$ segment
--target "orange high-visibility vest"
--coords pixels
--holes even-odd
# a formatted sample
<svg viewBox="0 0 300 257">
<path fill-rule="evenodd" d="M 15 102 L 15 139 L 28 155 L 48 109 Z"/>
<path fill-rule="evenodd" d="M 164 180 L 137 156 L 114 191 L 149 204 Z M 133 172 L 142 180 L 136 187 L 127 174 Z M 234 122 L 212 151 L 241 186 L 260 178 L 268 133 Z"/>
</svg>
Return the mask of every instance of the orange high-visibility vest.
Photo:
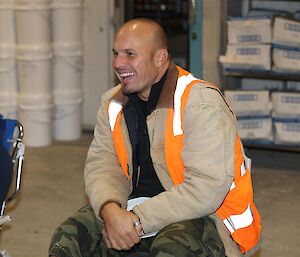
<svg viewBox="0 0 300 257">
<path fill-rule="evenodd" d="M 230 233 L 232 238 L 239 246 L 240 250 L 243 254 L 255 246 L 259 242 L 261 228 L 260 221 L 260 216 L 256 207 L 253 201 L 253 191 L 250 171 L 244 159 L 243 148 L 240 139 L 237 134 L 235 146 L 235 167 L 234 178 L 231 187 L 219 209 L 215 213 L 220 217 Z M 173 184 L 177 185 L 184 182 L 184 163 L 181 157 L 181 152 L 183 148 L 183 140 L 184 134 L 182 125 L 185 106 L 188 98 L 189 93 L 193 85 L 200 82 L 205 83 L 207 87 L 216 89 L 221 93 L 213 84 L 197 79 L 190 73 L 177 66 L 179 73 L 174 98 L 174 108 L 168 109 L 167 120 L 165 135 L 165 154 L 166 162 Z M 125 143 L 122 133 L 120 121 L 123 107 L 121 103 L 111 100 L 108 106 L 108 113 L 110 126 L 116 152 L 122 168 L 125 175 L 130 179 L 128 172 L 128 157 L 126 152 Z"/>
</svg>

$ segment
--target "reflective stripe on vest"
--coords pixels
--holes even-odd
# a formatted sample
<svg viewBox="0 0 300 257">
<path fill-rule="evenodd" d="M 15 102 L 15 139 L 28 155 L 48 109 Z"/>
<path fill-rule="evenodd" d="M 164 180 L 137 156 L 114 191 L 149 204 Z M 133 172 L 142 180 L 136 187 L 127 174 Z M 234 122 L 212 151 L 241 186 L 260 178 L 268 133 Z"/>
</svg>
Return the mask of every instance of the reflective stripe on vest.
<svg viewBox="0 0 300 257">
<path fill-rule="evenodd" d="M 109 118 L 109 122 L 111 131 L 114 131 L 114 129 L 118 114 L 120 113 L 123 107 L 121 104 L 115 101 L 111 101 L 108 107 Z"/>
<path fill-rule="evenodd" d="M 108 109 L 107 109 L 109 120 L 110 130 L 112 131 L 112 135 L 114 144 L 114 147 L 122 169 L 127 178 L 130 179 L 128 171 L 128 157 L 127 155 L 125 142 L 122 134 L 121 123 L 121 116 L 123 107 L 122 104 L 116 101 L 113 100 L 108 103 Z"/>
<path fill-rule="evenodd" d="M 260 216 L 253 201 L 253 193 L 250 170 L 244 159 L 241 141 L 237 135 L 235 146 L 235 176 L 229 191 L 222 204 L 216 212 L 216 213 L 223 221 L 235 242 L 239 245 L 241 252 L 244 253 L 256 245 L 260 237 L 260 232 L 261 228 L 260 221 Z"/>
<path fill-rule="evenodd" d="M 253 194 L 250 170 L 245 163 L 241 141 L 237 135 L 235 146 L 235 174 L 231 187 L 222 204 L 215 213 L 220 217 L 230 233 L 235 242 L 239 245 L 240 251 L 244 253 L 256 245 L 259 239 L 261 227 L 260 222 L 260 216 L 253 202 Z M 168 109 L 165 134 L 165 157 L 167 166 L 174 185 L 181 184 L 184 180 L 184 171 L 185 169 L 181 154 L 183 147 L 184 132 L 183 123 L 184 110 L 191 89 L 194 84 L 200 82 L 206 83 L 208 87 L 217 88 L 213 85 L 201 80 L 197 80 L 193 75 L 177 66 L 179 73 L 174 98 L 174 108 Z M 128 159 L 122 134 L 120 118 L 121 116 L 122 104 L 111 101 L 108 107 L 109 122 L 117 155 L 124 173 L 129 178 L 127 166 Z"/>
</svg>

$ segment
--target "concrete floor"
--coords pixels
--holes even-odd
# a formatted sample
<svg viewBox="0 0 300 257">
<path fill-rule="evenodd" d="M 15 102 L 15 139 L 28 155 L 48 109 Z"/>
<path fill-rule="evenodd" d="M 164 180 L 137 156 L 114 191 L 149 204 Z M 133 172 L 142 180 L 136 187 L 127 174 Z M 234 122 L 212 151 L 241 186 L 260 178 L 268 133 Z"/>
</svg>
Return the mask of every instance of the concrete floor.
<svg viewBox="0 0 300 257">
<path fill-rule="evenodd" d="M 55 228 L 67 217 L 83 205 L 86 201 L 83 184 L 83 170 L 86 154 L 92 135 L 87 133 L 81 139 L 73 142 L 56 142 L 49 147 L 37 148 L 27 148 L 26 151 L 21 193 L 16 201 L 7 208 L 7 212 L 13 217 L 13 222 L 4 227 L 4 231 L 0 235 L 0 248 L 7 250 L 12 257 L 38 257 L 47 256 L 47 251 L 50 238 Z M 254 159 L 252 170 L 256 202 L 262 216 L 263 232 L 263 241 L 261 249 L 254 257 L 300 257 L 299 243 L 300 231 L 300 222 L 296 219 L 300 211 L 300 159 L 298 153 L 292 153 L 247 149 L 248 156 Z"/>
</svg>

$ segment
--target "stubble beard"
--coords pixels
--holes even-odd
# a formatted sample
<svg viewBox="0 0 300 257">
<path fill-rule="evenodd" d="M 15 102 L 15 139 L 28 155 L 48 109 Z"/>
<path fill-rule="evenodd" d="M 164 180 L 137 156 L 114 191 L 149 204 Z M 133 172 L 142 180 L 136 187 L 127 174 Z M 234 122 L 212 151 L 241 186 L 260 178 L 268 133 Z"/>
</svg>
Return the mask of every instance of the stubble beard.
<svg viewBox="0 0 300 257">
<path fill-rule="evenodd" d="M 134 91 L 127 88 L 126 85 L 122 84 L 121 89 L 123 94 L 126 94 L 124 95 L 135 93 Z"/>
</svg>

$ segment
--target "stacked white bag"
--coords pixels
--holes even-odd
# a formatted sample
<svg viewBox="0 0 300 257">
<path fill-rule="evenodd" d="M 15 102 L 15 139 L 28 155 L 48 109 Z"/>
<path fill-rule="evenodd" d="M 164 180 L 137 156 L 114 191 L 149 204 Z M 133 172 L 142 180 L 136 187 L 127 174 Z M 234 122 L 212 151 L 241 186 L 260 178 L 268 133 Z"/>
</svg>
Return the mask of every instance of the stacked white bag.
<svg viewBox="0 0 300 257">
<path fill-rule="evenodd" d="M 272 113 L 274 125 L 274 139 L 276 144 L 294 144 L 292 145 L 300 144 L 300 93 L 299 89 L 300 87 L 299 82 L 291 81 L 287 81 L 287 91 L 283 92 L 272 92 L 272 100 L 274 108 Z M 284 17 L 275 17 L 273 28 L 273 45 L 274 43 L 273 52 L 273 70 L 279 72 L 292 73 L 298 73 L 300 70 L 300 22 L 295 20 L 291 20 Z"/>
<path fill-rule="evenodd" d="M 292 20 L 288 19 L 284 17 L 275 17 L 273 27 L 273 51 L 272 55 L 273 63 L 273 70 L 281 72 L 287 72 L 294 73 L 300 71 L 300 21 Z"/>
<path fill-rule="evenodd" d="M 300 82 L 292 81 L 287 81 L 287 89 L 290 91 L 282 92 L 273 92 L 272 95 L 273 109 L 272 113 L 274 126 L 274 139 L 276 144 L 285 144 L 300 145 Z"/>
<path fill-rule="evenodd" d="M 259 16 L 253 17 L 249 16 L 245 17 L 232 18 L 228 20 L 228 41 L 226 54 L 222 56 L 219 59 L 223 66 L 224 70 L 230 74 L 238 72 L 240 75 L 250 73 L 259 77 L 263 75 L 269 76 L 274 75 L 284 78 L 293 77 L 294 74 L 297 78 L 300 70 L 300 21 L 281 16 Z M 264 142 L 273 142 L 277 144 L 300 144 L 300 86 L 299 82 L 293 81 L 284 82 L 280 80 L 255 79 L 243 78 L 241 81 L 241 90 L 229 91 L 225 91 L 225 96 L 232 106 L 237 115 L 238 119 L 239 132 L 242 138 L 246 140 L 252 140 Z M 267 112 L 265 107 L 269 103 L 269 108 Z"/>
<path fill-rule="evenodd" d="M 272 119 L 270 113 L 272 108 L 272 104 L 270 100 L 269 91 L 267 90 L 225 90 L 224 93 L 226 99 L 233 110 L 237 116 L 239 134 L 242 140 L 246 140 L 264 143 L 271 143 L 273 140 Z"/>
<path fill-rule="evenodd" d="M 240 70 L 253 71 L 259 70 L 264 71 L 274 70 L 275 72 L 294 73 L 300 70 L 300 21 L 290 19 L 286 17 L 274 16 L 276 17 L 268 16 L 249 16 L 245 17 L 238 17 L 230 18 L 227 22 L 228 28 L 227 41 L 228 41 L 226 53 L 225 55 L 220 56 L 219 60 L 222 64 L 225 70 L 236 69 Z"/>
<path fill-rule="evenodd" d="M 232 69 L 271 70 L 271 52 L 272 30 L 272 20 L 267 17 L 240 17 L 238 18 L 232 18 L 227 21 L 228 27 L 228 33 L 227 38 L 228 42 L 227 47 L 226 54 L 220 57 L 219 59 L 225 69 Z"/>
</svg>

